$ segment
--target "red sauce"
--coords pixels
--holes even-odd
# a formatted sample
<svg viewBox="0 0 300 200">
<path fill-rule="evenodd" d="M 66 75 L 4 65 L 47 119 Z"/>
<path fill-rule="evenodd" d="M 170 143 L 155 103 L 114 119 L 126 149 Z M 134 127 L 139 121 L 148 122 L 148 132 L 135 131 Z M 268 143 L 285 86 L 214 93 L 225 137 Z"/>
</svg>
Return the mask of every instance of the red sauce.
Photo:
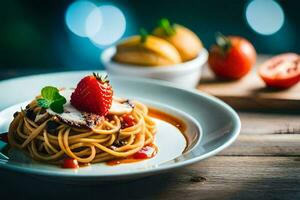
<svg viewBox="0 0 300 200">
<path fill-rule="evenodd" d="M 157 146 L 153 145 L 155 144 L 151 144 L 144 147 L 139 151 L 133 155 L 126 158 L 122 158 L 109 161 L 106 162 L 107 165 L 112 166 L 119 165 L 117 164 L 132 163 L 137 162 L 152 158 L 155 156 L 158 150 Z M 173 125 L 179 129 L 181 133 L 185 136 L 186 126 L 183 121 L 173 116 L 159 110 L 151 108 L 149 108 L 148 113 L 149 116 L 155 118 L 165 121 Z M 187 138 L 186 141 L 188 141 Z M 151 152 L 153 153 L 148 153 Z"/>
<path fill-rule="evenodd" d="M 148 110 L 148 115 L 152 117 L 152 118 L 156 118 L 167 122 L 178 128 L 185 138 L 187 143 L 186 148 L 188 147 L 189 140 L 186 134 L 186 124 L 181 120 L 176 117 L 162 111 L 156 109 L 150 108 Z"/>
<path fill-rule="evenodd" d="M 141 161 L 152 158 L 157 154 L 158 149 L 156 145 L 152 143 L 144 147 L 139 151 L 131 156 L 130 156 L 126 158 L 123 158 L 112 160 L 105 163 L 110 166 L 114 166 L 119 164 L 132 163 Z"/>
<path fill-rule="evenodd" d="M 184 134 L 186 130 L 186 126 L 183 121 L 173 116 L 159 110 L 151 108 L 149 108 L 148 116 L 159 119 L 167 122 L 175 126 L 180 130 L 182 134 Z"/>
</svg>

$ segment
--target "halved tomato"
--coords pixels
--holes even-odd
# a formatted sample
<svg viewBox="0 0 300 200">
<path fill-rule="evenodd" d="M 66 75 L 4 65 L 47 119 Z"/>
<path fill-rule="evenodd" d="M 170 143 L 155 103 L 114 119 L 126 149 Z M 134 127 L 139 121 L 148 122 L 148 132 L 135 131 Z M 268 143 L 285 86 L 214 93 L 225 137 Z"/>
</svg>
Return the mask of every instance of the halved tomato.
<svg viewBox="0 0 300 200">
<path fill-rule="evenodd" d="M 263 79 L 267 86 L 277 88 L 282 88 L 282 89 L 291 87 L 300 81 L 300 57 L 298 54 L 292 53 L 286 53 L 271 58 L 261 65 L 258 72 L 261 78 Z"/>
</svg>

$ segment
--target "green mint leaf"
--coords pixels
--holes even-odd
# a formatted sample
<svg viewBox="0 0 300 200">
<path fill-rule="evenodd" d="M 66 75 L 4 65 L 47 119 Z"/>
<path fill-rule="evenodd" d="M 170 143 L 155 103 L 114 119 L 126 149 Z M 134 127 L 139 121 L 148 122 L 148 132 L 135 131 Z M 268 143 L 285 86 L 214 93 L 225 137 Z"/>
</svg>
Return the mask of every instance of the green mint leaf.
<svg viewBox="0 0 300 200">
<path fill-rule="evenodd" d="M 42 97 L 49 100 L 54 100 L 56 95 L 59 94 L 59 90 L 56 88 L 52 86 L 47 86 L 43 88 L 41 92 Z"/>
<path fill-rule="evenodd" d="M 57 92 L 58 93 L 55 93 L 53 100 L 54 101 L 61 101 L 62 104 L 65 104 L 66 102 L 66 101 L 65 97 L 61 95 Z"/>
<path fill-rule="evenodd" d="M 63 104 L 63 99 L 59 100 L 58 100 L 51 103 L 50 108 L 52 110 L 57 113 L 63 113 L 64 110 L 63 106 L 64 102 Z"/>
<path fill-rule="evenodd" d="M 60 113 L 62 113 L 64 109 L 63 110 L 63 106 L 66 102 L 66 101 L 65 97 L 59 94 L 59 90 L 56 88 L 51 86 L 47 86 L 42 89 L 41 94 L 43 98 L 41 98 L 37 99 L 38 105 L 41 107 L 45 108 L 49 108 L 55 112 Z"/>
<path fill-rule="evenodd" d="M 49 107 L 51 103 L 51 102 L 46 99 L 42 98 L 38 98 L 40 99 L 37 99 L 37 102 L 40 107 L 45 108 L 49 108 Z"/>
<path fill-rule="evenodd" d="M 66 99 L 62 96 L 61 98 L 57 99 L 53 102 L 58 103 L 60 104 L 63 105 L 66 103 Z"/>
</svg>

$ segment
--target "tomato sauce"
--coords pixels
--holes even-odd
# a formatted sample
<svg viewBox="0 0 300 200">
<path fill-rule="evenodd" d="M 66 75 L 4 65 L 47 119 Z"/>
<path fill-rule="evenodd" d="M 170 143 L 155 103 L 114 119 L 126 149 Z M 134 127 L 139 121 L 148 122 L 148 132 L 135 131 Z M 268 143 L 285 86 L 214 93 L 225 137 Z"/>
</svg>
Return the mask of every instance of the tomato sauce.
<svg viewBox="0 0 300 200">
<path fill-rule="evenodd" d="M 151 117 L 159 119 L 167 122 L 173 125 L 178 128 L 181 132 L 183 134 L 184 134 L 186 130 L 186 126 L 183 121 L 177 118 L 162 111 L 156 109 L 150 108 L 149 107 L 149 111 L 148 115 Z"/>
<path fill-rule="evenodd" d="M 152 158 L 157 154 L 158 149 L 156 145 L 152 143 L 144 147 L 139 151 L 131 156 L 130 156 L 126 158 L 115 159 L 110 161 L 107 161 L 106 164 L 110 166 L 114 166 L 116 165 L 128 163 L 132 163 L 141 161 Z"/>
<path fill-rule="evenodd" d="M 107 165 L 111 166 L 120 165 L 118 164 L 132 163 L 141 161 L 152 158 L 157 154 L 158 149 L 156 145 L 152 143 L 144 147 L 139 151 L 131 156 L 124 158 L 116 159 L 109 161 L 106 162 Z M 149 116 L 153 118 L 159 119 L 167 122 L 178 128 L 182 134 L 186 137 L 184 133 L 185 133 L 186 129 L 186 126 L 183 121 L 175 117 L 157 109 L 149 108 L 148 113 Z"/>
</svg>

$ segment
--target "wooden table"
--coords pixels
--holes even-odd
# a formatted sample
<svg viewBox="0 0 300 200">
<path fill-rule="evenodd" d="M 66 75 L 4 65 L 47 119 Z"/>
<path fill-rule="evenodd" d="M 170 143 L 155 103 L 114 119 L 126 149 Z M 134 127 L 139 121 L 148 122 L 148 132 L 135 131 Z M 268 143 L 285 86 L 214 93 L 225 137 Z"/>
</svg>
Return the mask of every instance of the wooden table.
<svg viewBox="0 0 300 200">
<path fill-rule="evenodd" d="M 242 131 L 237 141 L 230 147 L 216 156 L 195 164 L 176 171 L 134 181 L 120 183 L 106 184 L 77 185 L 54 182 L 49 182 L 25 175 L 11 173 L 0 171 L 0 196 L 15 197 L 20 198 L 24 196 L 37 197 L 41 199 L 45 196 L 54 198 L 59 197 L 77 198 L 90 197 L 87 199 L 203 199 L 281 199 L 296 200 L 300 199 L 300 122 L 300 115 L 279 114 L 251 113 L 238 112 L 242 122 Z"/>
<path fill-rule="evenodd" d="M 272 113 L 244 112 L 238 112 L 242 122 L 242 131 L 236 142 L 230 147 L 216 156 L 210 158 L 193 165 L 168 173 L 133 181 L 107 184 L 97 184 L 93 183 L 84 185 L 69 184 L 58 182 L 51 182 L 27 175 L 13 173 L 0 170 L 0 198 L 7 197 L 13 199 L 26 197 L 29 199 L 38 198 L 43 200 L 46 196 L 47 198 L 90 199 L 152 199 L 219 199 L 253 199 L 257 200 L 264 199 L 279 199 L 296 200 L 300 199 L 300 115 L 294 114 Z"/>
</svg>

